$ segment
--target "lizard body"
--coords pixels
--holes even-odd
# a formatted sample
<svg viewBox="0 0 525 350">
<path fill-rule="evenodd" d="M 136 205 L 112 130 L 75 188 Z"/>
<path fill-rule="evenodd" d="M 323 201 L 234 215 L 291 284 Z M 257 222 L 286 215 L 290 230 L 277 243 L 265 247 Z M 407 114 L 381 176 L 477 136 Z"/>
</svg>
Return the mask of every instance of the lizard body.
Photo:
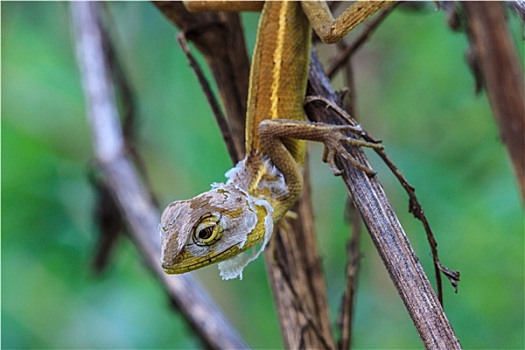
<svg viewBox="0 0 525 350">
<path fill-rule="evenodd" d="M 332 158 L 336 152 L 345 152 L 341 143 L 357 141 L 344 135 L 344 131 L 357 129 L 350 126 L 338 126 L 307 122 L 304 116 L 303 104 L 306 88 L 310 51 L 310 25 L 305 12 L 312 23 L 323 23 L 323 27 L 316 32 L 328 32 L 329 42 L 334 40 L 334 30 L 324 24 L 327 20 L 326 8 L 313 7 L 293 1 L 267 1 L 264 6 L 258 28 L 257 39 L 251 66 L 246 129 L 246 157 L 225 175 L 229 180 L 224 184 L 213 184 L 211 190 L 191 199 L 171 203 L 162 214 L 160 230 L 162 245 L 162 267 L 168 273 L 183 273 L 218 261 L 223 279 L 241 277 L 243 268 L 258 256 L 270 239 L 276 222 L 294 205 L 302 189 L 302 171 L 306 150 L 305 139 L 323 142 L 329 155 L 332 172 L 338 173 Z M 357 10 L 361 21 L 386 4 L 382 3 L 365 11 Z M 239 254 L 257 245 L 261 242 L 261 247 L 251 255 Z M 335 33 L 340 38 L 358 23 L 354 23 L 344 34 Z M 379 147 L 359 141 L 358 145 Z"/>
</svg>

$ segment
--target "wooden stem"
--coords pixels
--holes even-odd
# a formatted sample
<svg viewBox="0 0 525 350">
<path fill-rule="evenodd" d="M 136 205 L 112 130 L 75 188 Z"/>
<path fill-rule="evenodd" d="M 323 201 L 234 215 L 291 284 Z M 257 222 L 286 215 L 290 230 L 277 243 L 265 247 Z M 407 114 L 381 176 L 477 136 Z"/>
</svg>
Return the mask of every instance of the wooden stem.
<svg viewBox="0 0 525 350">
<path fill-rule="evenodd" d="M 508 31 L 504 3 L 496 2 L 467 2 L 462 3 L 468 19 L 468 31 L 471 42 L 476 63 L 480 70 L 487 93 L 500 133 L 501 138 L 508 149 L 521 192 L 522 197 L 525 201 L 525 133 L 524 74 L 521 61 Z"/>
<path fill-rule="evenodd" d="M 362 171 L 351 165 L 342 158 L 338 157 L 339 164 L 343 170 L 343 179 L 356 205 L 362 216 L 363 220 L 392 280 L 402 299 L 409 313 L 424 344 L 427 349 L 461 349 L 460 345 L 428 280 L 377 178 L 370 178 Z M 338 99 L 316 55 L 313 52 L 311 61 L 308 94 L 322 96 L 336 103 Z M 341 120 L 331 110 L 319 105 L 309 104 L 306 109 L 308 115 L 311 120 L 335 124 L 342 124 Z M 360 149 L 355 147 L 348 149 L 351 153 L 361 164 L 368 165 L 364 152 Z"/>
</svg>

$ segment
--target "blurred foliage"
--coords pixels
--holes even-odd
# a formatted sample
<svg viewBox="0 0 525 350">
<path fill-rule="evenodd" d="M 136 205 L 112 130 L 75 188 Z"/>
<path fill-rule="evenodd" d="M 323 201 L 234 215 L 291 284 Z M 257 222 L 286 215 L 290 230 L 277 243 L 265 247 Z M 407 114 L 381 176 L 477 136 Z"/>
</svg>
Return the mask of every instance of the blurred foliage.
<svg viewBox="0 0 525 350">
<path fill-rule="evenodd" d="M 200 346 L 183 319 L 172 309 L 162 289 L 141 263 L 139 254 L 126 238 L 120 239 L 110 265 L 102 275 L 96 276 L 90 268 L 98 234 L 92 218 L 94 195 L 88 180 L 93 155 L 74 52 L 67 3 L 2 2 L 2 346 L 6 348 L 191 348 Z M 506 151 L 500 140 L 486 97 L 474 97 L 474 83 L 465 63 L 466 35 L 448 30 L 443 13 L 434 11 L 430 4 L 425 12 L 394 11 L 355 60 L 360 120 L 372 135 L 383 140 L 390 155 L 417 190 L 438 239 L 442 263 L 462 272 L 459 294 L 445 284 L 445 305 L 448 316 L 464 348 L 524 348 L 524 221 L 521 201 Z M 187 198 L 207 189 L 210 183 L 221 180 L 230 163 L 216 126 L 196 80 L 174 39 L 176 31 L 150 3 L 109 3 L 117 47 L 133 85 L 139 107 L 138 148 L 145 160 L 154 190 L 163 205 L 177 198 Z M 422 348 L 419 338 L 367 235 L 362 237 L 364 254 L 356 303 L 355 348 Z M 283 346 L 262 259 L 248 266 L 243 281 L 220 282 L 215 265 L 196 272 L 250 345 L 257 348 L 277 348 Z M 312 146 L 313 191 L 319 241 L 327 277 L 332 317 L 335 321 L 344 285 L 345 244 L 350 236 L 342 214 L 347 194 L 340 180 L 331 176 L 327 167 L 320 162 L 320 146 Z M 372 153 L 371 159 L 427 272 L 433 277 L 428 248 L 420 225 L 406 213 L 407 200 L 399 185 Z M 249 45 L 253 47 L 257 14 L 244 15 Z M 513 13 L 510 18 L 519 51 L 523 52 L 523 30 Z"/>
</svg>

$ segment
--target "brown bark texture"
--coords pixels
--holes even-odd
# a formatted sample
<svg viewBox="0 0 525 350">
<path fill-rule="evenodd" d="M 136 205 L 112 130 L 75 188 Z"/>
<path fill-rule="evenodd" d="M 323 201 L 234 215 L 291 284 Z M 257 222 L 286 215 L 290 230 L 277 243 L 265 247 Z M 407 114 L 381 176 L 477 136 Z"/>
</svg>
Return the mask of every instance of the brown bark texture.
<svg viewBox="0 0 525 350">
<path fill-rule="evenodd" d="M 490 1 L 472 2 L 467 1 L 462 3 L 465 10 L 468 22 L 468 32 L 471 43 L 471 47 L 476 65 L 479 69 L 484 86 L 500 132 L 500 136 L 507 148 L 510 156 L 521 192 L 522 200 L 525 200 L 525 104 L 524 75 L 522 64 L 511 37 L 507 25 L 504 2 L 494 2 Z"/>
<path fill-rule="evenodd" d="M 356 207 L 359 211 L 374 243 L 395 286 L 409 313 L 424 344 L 427 349 L 457 349 L 462 348 L 419 262 L 397 217 L 376 177 L 371 178 L 338 155 L 339 168 L 344 170 L 342 176 Z M 322 96 L 336 104 L 339 100 L 315 54 L 311 56 L 308 95 Z M 322 105 L 309 104 L 306 109 L 309 119 L 332 124 L 345 124 L 336 113 Z M 362 164 L 370 166 L 362 149 L 353 147 L 348 149 L 352 155 Z"/>
</svg>

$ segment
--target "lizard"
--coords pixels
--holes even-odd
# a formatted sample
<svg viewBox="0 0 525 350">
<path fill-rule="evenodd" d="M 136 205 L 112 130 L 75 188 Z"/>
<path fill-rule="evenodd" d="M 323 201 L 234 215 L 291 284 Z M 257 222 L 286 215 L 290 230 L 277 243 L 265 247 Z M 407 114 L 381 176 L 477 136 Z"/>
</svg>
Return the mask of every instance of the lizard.
<svg viewBox="0 0 525 350">
<path fill-rule="evenodd" d="M 325 146 L 323 161 L 328 162 L 334 176 L 341 174 L 335 163 L 335 155 L 339 154 L 372 177 L 376 173 L 354 160 L 342 145 L 347 144 L 382 149 L 381 145 L 367 142 L 347 136 L 346 131 L 358 132 L 362 131 L 357 124 L 340 126 L 307 121 L 304 115 L 303 104 L 306 88 L 310 54 L 311 26 L 323 42 L 336 42 L 361 22 L 382 7 L 389 5 L 388 1 L 374 2 L 356 2 L 335 20 L 326 4 L 320 1 L 265 1 L 262 9 L 251 66 L 246 125 L 246 155 L 237 165 L 226 173 L 227 183 L 213 183 L 211 189 L 191 199 L 171 202 L 163 211 L 159 227 L 162 249 L 161 262 L 163 270 L 169 274 L 180 274 L 218 262 L 222 279 L 241 278 L 243 269 L 261 253 L 271 238 L 274 227 L 296 202 L 301 192 L 303 182 L 302 173 L 306 152 L 306 140 L 322 142 Z M 211 2 L 187 2 L 195 10 L 224 10 L 233 7 L 237 10 L 244 5 L 253 8 L 254 2 L 217 1 Z M 252 254 L 246 254 L 250 248 L 254 248 Z"/>
</svg>

